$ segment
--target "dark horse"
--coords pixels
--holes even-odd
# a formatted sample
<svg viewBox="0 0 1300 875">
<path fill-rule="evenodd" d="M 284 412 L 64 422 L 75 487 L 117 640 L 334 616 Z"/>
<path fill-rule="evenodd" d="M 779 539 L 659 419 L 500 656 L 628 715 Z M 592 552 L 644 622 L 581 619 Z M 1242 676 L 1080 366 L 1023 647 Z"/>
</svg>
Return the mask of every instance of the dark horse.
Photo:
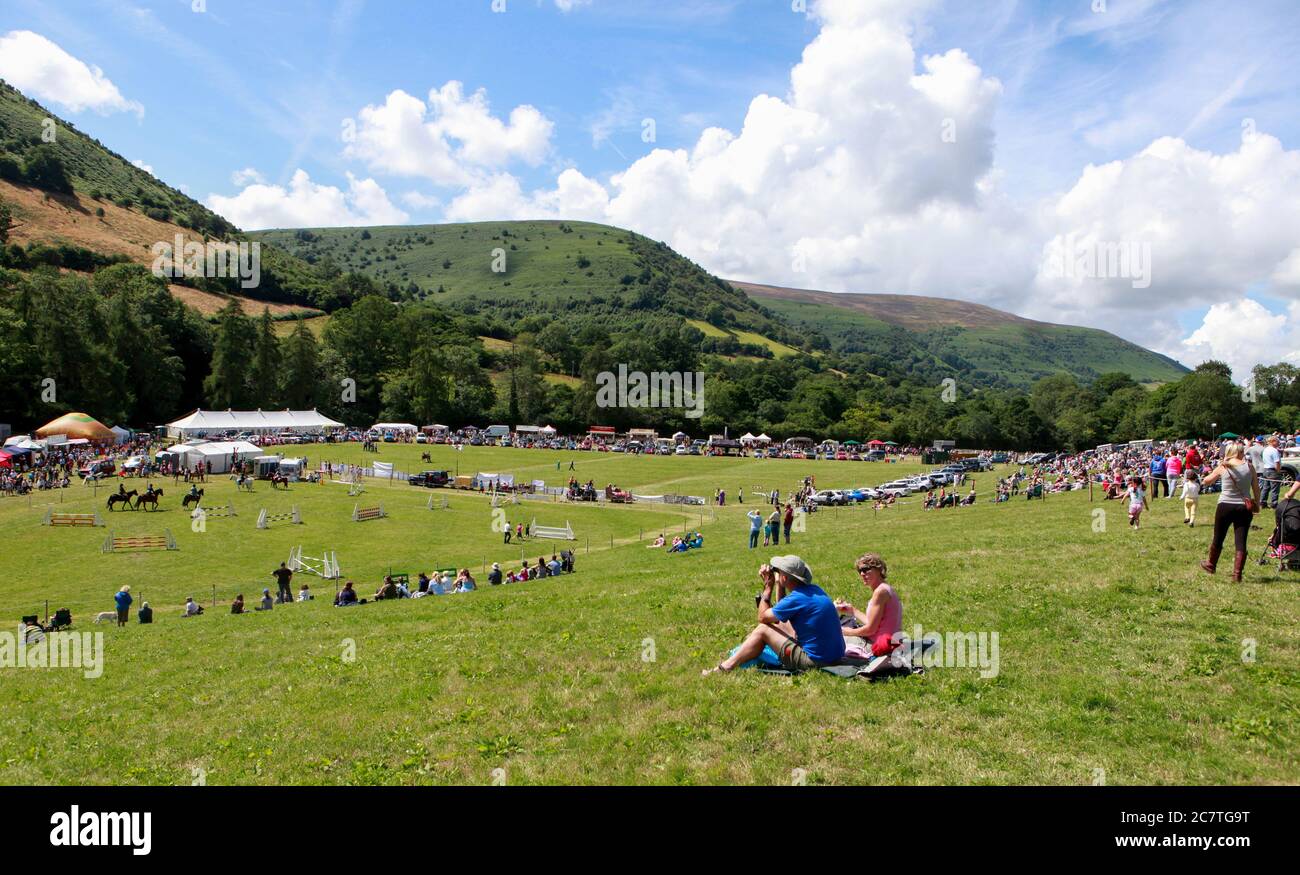
<svg viewBox="0 0 1300 875">
<path fill-rule="evenodd" d="M 274 489 L 278 486 L 282 486 L 287 491 L 289 488 L 289 480 L 286 475 L 279 473 L 273 473 L 270 478 L 271 487 Z"/>
<path fill-rule="evenodd" d="M 183 510 L 188 508 L 191 503 L 197 506 L 200 506 L 204 493 L 204 489 L 199 489 L 196 494 L 186 494 L 182 500 L 182 506 Z"/>
<path fill-rule="evenodd" d="M 115 493 L 109 496 L 107 502 L 107 509 L 111 511 L 116 504 L 120 503 L 125 505 L 129 510 L 131 507 L 131 498 L 138 498 L 138 492 L 134 489 L 123 493 Z"/>
<path fill-rule="evenodd" d="M 163 496 L 163 488 L 155 489 L 151 487 L 144 493 L 136 498 L 135 509 L 140 509 L 143 504 L 149 503 L 152 510 L 158 510 L 158 499 Z"/>
</svg>

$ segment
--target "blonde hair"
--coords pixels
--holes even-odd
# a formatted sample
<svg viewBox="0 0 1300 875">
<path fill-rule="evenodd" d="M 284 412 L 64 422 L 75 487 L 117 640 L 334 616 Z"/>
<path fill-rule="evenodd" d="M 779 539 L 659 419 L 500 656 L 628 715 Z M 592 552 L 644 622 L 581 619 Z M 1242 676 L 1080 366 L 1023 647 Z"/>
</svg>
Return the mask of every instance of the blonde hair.
<svg viewBox="0 0 1300 875">
<path fill-rule="evenodd" d="M 887 578 L 887 565 L 881 556 L 876 553 L 864 553 L 856 560 L 855 565 L 856 570 L 860 572 L 866 571 L 872 569 L 878 569 L 882 579 Z"/>
<path fill-rule="evenodd" d="M 1235 441 L 1228 444 L 1225 448 L 1223 457 L 1225 462 L 1234 459 L 1244 459 L 1245 455 L 1244 444 Z"/>
</svg>

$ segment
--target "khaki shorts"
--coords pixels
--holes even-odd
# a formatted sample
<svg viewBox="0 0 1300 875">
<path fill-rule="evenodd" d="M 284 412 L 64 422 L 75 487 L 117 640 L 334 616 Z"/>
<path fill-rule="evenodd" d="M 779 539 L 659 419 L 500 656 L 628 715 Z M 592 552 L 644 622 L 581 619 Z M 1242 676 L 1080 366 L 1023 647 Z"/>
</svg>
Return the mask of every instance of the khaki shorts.
<svg viewBox="0 0 1300 875">
<path fill-rule="evenodd" d="M 779 658 L 783 667 L 793 672 L 812 670 L 818 667 L 818 663 L 812 660 L 800 645 L 794 639 L 786 639 L 782 644 L 779 651 Z"/>
</svg>

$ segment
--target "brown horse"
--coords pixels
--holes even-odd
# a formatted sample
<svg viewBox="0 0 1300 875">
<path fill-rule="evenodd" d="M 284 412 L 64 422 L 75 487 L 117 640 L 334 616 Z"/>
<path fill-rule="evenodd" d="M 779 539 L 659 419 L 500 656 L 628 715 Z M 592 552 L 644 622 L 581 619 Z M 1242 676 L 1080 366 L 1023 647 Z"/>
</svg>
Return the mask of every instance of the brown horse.
<svg viewBox="0 0 1300 875">
<path fill-rule="evenodd" d="M 287 491 L 289 488 L 289 480 L 287 476 L 279 473 L 273 473 L 270 478 L 270 482 L 273 489 L 281 485 Z"/>
<path fill-rule="evenodd" d="M 158 499 L 163 496 L 163 488 L 153 489 L 151 486 L 145 493 L 137 497 L 135 505 L 135 509 L 140 509 L 143 504 L 148 503 L 151 505 L 151 510 L 158 510 Z"/>
<path fill-rule="evenodd" d="M 131 500 L 138 497 L 138 491 L 133 489 L 124 493 L 115 493 L 109 496 L 107 502 L 107 509 L 111 511 L 116 504 L 120 503 L 125 505 L 127 509 L 132 509 Z"/>
<path fill-rule="evenodd" d="M 182 506 L 183 510 L 187 509 L 192 502 L 196 506 L 201 506 L 201 502 L 204 495 L 204 489 L 199 489 L 196 494 L 186 494 L 182 500 Z"/>
</svg>

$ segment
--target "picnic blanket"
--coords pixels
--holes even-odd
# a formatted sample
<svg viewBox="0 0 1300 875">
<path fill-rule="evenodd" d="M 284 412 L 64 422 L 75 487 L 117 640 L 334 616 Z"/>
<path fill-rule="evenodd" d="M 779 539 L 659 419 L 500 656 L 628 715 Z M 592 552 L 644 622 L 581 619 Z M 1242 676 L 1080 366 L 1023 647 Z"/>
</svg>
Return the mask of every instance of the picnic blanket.
<svg viewBox="0 0 1300 875">
<path fill-rule="evenodd" d="M 858 678 L 870 681 L 925 673 L 922 656 L 938 643 L 936 639 L 926 638 L 918 641 L 904 640 L 896 650 L 888 655 L 866 659 L 847 657 L 838 663 L 819 667 L 819 670 L 845 679 Z M 756 667 L 761 673 L 777 675 L 791 675 L 795 673 L 782 666 L 775 652 L 766 645 L 762 654 L 756 659 L 741 665 L 736 668 Z"/>
</svg>

